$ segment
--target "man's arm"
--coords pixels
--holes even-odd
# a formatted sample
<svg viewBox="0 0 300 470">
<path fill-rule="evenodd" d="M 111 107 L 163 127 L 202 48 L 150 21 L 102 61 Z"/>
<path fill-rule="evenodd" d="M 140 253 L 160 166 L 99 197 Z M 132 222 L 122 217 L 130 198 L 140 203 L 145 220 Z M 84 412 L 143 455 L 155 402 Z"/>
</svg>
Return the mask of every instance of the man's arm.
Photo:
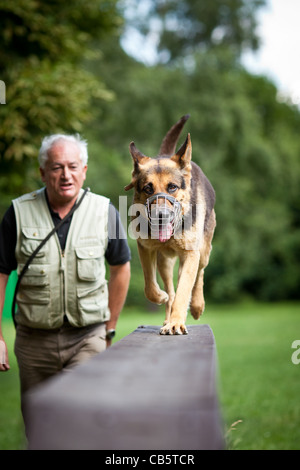
<svg viewBox="0 0 300 470">
<path fill-rule="evenodd" d="M 8 281 L 8 277 L 10 277 L 6 274 L 0 273 L 0 372 L 2 371 L 6 371 L 10 369 L 8 357 L 7 347 L 3 337 L 1 325 L 2 315 L 4 305 L 6 286 Z"/>
<path fill-rule="evenodd" d="M 109 298 L 109 307 L 111 315 L 110 320 L 106 324 L 106 329 L 116 329 L 116 325 L 121 311 L 124 305 L 126 298 L 128 290 L 130 278 L 130 263 L 129 261 L 124 264 L 112 266 L 110 266 L 110 276 L 108 284 Z M 107 344 L 109 347 L 112 341 L 108 341 Z"/>
</svg>

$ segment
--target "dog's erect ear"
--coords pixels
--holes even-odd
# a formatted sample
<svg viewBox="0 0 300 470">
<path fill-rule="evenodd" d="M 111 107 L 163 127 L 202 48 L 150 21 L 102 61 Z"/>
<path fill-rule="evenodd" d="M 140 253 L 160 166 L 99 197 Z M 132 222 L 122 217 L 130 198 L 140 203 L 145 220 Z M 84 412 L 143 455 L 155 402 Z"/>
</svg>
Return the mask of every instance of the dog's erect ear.
<svg viewBox="0 0 300 470">
<path fill-rule="evenodd" d="M 123 188 L 127 191 L 133 188 L 137 174 L 139 173 L 140 169 L 139 167 L 151 159 L 140 152 L 136 147 L 134 142 L 131 142 L 129 147 L 134 163 L 134 169 L 132 173 L 132 179 L 131 183 Z"/>
<path fill-rule="evenodd" d="M 183 168 L 190 164 L 192 153 L 192 146 L 191 141 L 190 134 L 188 134 L 186 140 L 176 153 L 176 154 L 171 157 L 171 161 L 172 160 L 179 164 L 181 168 Z"/>
<path fill-rule="evenodd" d="M 137 165 L 146 163 L 147 160 L 150 160 L 150 158 L 141 153 L 136 147 L 134 142 L 131 142 L 129 148 L 134 161 L 135 169 Z"/>
<path fill-rule="evenodd" d="M 178 141 L 180 134 L 186 122 L 190 116 L 189 114 L 186 114 L 175 124 L 172 126 L 165 136 L 162 142 L 159 152 L 159 156 L 165 155 L 167 156 L 171 156 L 175 153 L 177 141 Z"/>
</svg>

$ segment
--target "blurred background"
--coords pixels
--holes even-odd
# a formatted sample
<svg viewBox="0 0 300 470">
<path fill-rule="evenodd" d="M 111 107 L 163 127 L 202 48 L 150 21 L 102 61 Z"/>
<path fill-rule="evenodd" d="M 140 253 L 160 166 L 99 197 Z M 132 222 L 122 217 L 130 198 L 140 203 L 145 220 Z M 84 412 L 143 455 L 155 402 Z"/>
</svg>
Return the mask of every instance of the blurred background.
<svg viewBox="0 0 300 470">
<path fill-rule="evenodd" d="M 0 106 L 0 216 L 6 210 L 12 198 L 41 186 L 37 162 L 37 154 L 43 135 L 59 132 L 70 133 L 79 132 L 89 142 L 89 170 L 87 183 L 93 191 L 109 197 L 118 209 L 120 196 L 128 195 L 123 189 L 130 179 L 132 164 L 128 146 L 132 139 L 141 151 L 150 156 L 156 156 L 164 133 L 185 113 L 191 115 L 182 136 L 190 131 L 193 145 L 193 160 L 201 166 L 216 190 L 217 228 L 213 246 L 212 262 L 206 271 L 205 295 L 213 301 L 231 301 L 251 296 L 264 300 L 295 299 L 300 297 L 300 206 L 299 109 L 288 96 L 278 98 L 278 87 L 268 77 L 249 72 L 240 58 L 259 48 L 260 42 L 256 26 L 258 16 L 265 2 L 261 0 L 193 1 L 110 0 L 76 1 L 72 6 L 59 1 L 28 1 L 25 8 L 22 0 L 0 2 L 1 30 L 0 77 L 6 84 L 6 105 Z M 134 241 L 130 240 L 133 256 L 133 277 L 128 298 L 128 304 L 144 303 L 139 265 Z M 126 50 L 132 51 L 139 60 L 128 54 Z"/>
<path fill-rule="evenodd" d="M 38 150 L 43 136 L 57 132 L 70 133 L 79 132 L 89 143 L 89 170 L 86 184 L 95 192 L 108 196 L 119 209 L 119 196 L 128 196 L 123 187 L 130 182 L 132 163 L 128 148 L 132 139 L 145 155 L 156 156 L 164 133 L 183 115 L 190 113 L 181 141 L 191 132 L 194 161 L 199 164 L 215 188 L 217 224 L 210 263 L 205 273 L 205 294 L 207 305 L 212 305 L 212 316 L 205 320 L 215 322 L 217 343 L 227 346 L 215 319 L 222 310 L 234 315 L 231 325 L 236 325 L 241 317 L 245 320 L 242 334 L 228 327 L 227 334 L 239 339 L 236 351 L 219 363 L 227 375 L 243 344 L 241 337 L 249 328 L 252 312 L 268 312 L 264 331 L 259 323 L 253 329 L 246 363 L 252 356 L 252 347 L 260 332 L 263 339 L 276 318 L 278 329 L 269 343 L 283 348 L 287 366 L 293 378 L 287 388 L 299 397 L 299 370 L 290 360 L 292 341 L 299 337 L 300 259 L 300 109 L 300 93 L 282 88 L 276 71 L 287 71 L 298 59 L 289 52 L 296 40 L 287 45 L 284 25 L 289 31 L 297 14 L 292 0 L 283 3 L 292 23 L 274 24 L 273 10 L 280 1 L 252 0 L 74 0 L 70 4 L 60 0 L 15 0 L 11 2 L 0 0 L 0 79 L 6 84 L 6 104 L 0 106 L 0 218 L 4 215 L 12 199 L 41 186 L 37 162 Z M 132 254 L 132 278 L 125 310 L 130 318 L 130 312 L 156 312 L 157 308 L 146 301 L 143 292 L 143 279 L 135 241 L 128 238 Z M 298 403 L 291 401 L 291 409 L 285 416 L 285 425 L 292 427 L 286 447 L 300 448 L 299 434 L 295 437 L 300 412 Z M 228 389 L 223 400 L 229 410 L 228 427 L 241 417 L 231 401 Z M 290 311 L 288 333 L 283 344 L 276 335 L 286 324 L 283 316 Z M 264 44 L 264 25 L 274 25 L 274 36 Z M 266 45 L 275 58 L 273 73 L 265 55 Z M 262 443 L 253 445 L 268 448 L 272 432 L 267 430 Z M 275 347 L 276 360 L 268 359 L 274 366 L 281 354 Z M 268 410 L 271 417 L 276 415 L 276 411 Z M 249 448 L 252 438 L 243 446 Z M 249 380 L 243 390 L 249 390 Z M 5 317 L 11 315 L 7 307 Z M 278 431 L 283 424 L 279 419 Z"/>
</svg>

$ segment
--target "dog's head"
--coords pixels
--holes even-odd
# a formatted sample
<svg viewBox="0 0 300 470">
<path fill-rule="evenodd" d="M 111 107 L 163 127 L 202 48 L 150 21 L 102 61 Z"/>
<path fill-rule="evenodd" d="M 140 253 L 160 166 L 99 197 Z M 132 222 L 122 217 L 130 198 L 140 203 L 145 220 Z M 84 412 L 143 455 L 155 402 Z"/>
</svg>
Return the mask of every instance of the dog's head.
<svg viewBox="0 0 300 470">
<path fill-rule="evenodd" d="M 138 150 L 132 141 L 130 145 L 130 151 L 134 164 L 131 183 L 125 187 L 125 191 L 134 188 L 134 203 L 145 205 L 147 215 L 151 229 L 152 238 L 157 238 L 161 241 L 165 241 L 171 238 L 174 233 L 181 222 L 184 211 L 184 205 L 188 200 L 191 175 L 191 158 L 192 150 L 190 134 L 189 133 L 184 143 L 175 154 L 175 149 L 182 127 L 189 116 L 185 116 L 172 127 L 166 135 L 163 141 L 158 157 L 154 158 L 147 157 Z"/>
</svg>

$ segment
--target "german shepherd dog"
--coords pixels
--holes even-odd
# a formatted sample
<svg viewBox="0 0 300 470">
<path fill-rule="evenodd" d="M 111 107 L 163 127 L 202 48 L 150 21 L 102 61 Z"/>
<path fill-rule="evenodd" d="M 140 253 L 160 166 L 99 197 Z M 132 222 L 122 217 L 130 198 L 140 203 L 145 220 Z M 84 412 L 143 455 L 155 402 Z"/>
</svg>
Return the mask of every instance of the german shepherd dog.
<svg viewBox="0 0 300 470">
<path fill-rule="evenodd" d="M 188 333 L 185 324 L 188 306 L 193 317 L 198 320 L 204 310 L 203 281 L 204 269 L 208 264 L 216 221 L 214 208 L 215 194 L 213 187 L 200 168 L 191 159 L 192 149 L 190 133 L 180 148 L 175 152 L 178 139 L 182 129 L 190 115 L 185 115 L 168 131 L 162 142 L 159 154 L 155 159 L 143 155 L 136 147 L 133 141 L 129 146 L 134 165 L 131 183 L 123 189 L 128 190 L 134 188 L 133 206 L 139 210 L 131 216 L 132 221 L 139 222 L 139 231 L 136 237 L 139 255 L 144 275 L 146 297 L 152 302 L 166 305 L 166 317 L 159 334 L 166 335 L 179 335 Z M 174 265 L 179 256 L 179 265 L 177 289 L 175 294 L 173 278 Z M 161 290 L 157 282 L 156 270 L 157 268 L 164 284 L 165 291 Z"/>
</svg>

